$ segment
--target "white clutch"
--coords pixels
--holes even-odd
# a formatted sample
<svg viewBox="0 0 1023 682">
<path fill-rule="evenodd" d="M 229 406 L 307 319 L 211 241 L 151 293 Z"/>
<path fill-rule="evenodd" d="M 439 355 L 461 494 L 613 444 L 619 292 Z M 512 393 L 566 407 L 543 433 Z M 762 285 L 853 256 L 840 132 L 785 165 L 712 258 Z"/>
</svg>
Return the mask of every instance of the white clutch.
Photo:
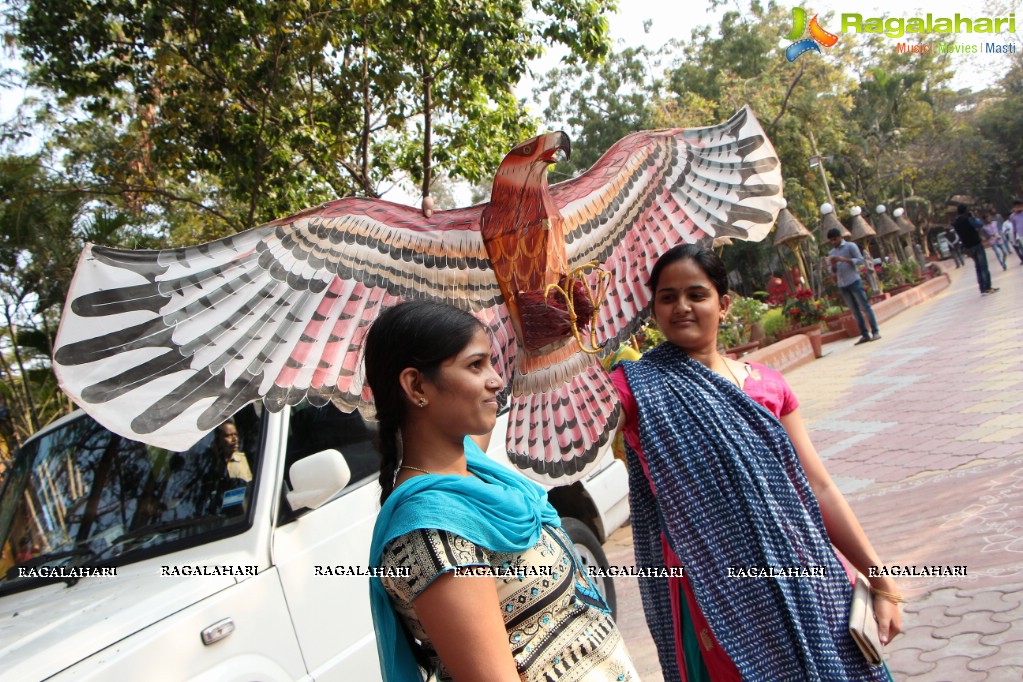
<svg viewBox="0 0 1023 682">
<path fill-rule="evenodd" d="M 882 664 L 883 648 L 879 638 L 879 633 L 873 605 L 873 596 L 867 579 L 861 574 L 857 574 L 849 616 L 849 630 L 854 640 L 868 662 L 874 665 Z"/>
</svg>

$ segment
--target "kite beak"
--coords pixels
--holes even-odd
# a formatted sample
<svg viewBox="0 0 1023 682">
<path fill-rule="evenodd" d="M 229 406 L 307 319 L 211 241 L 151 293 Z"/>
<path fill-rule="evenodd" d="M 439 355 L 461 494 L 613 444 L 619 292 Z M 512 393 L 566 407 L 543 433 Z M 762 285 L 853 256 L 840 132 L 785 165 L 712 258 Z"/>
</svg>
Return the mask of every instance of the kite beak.
<svg viewBox="0 0 1023 682">
<path fill-rule="evenodd" d="M 559 150 L 564 152 L 565 158 L 571 158 L 571 144 L 570 139 L 566 133 L 562 131 L 557 131 L 547 134 L 544 138 L 545 151 L 541 154 L 541 159 L 548 164 L 553 164 L 557 162 L 557 154 Z"/>
</svg>

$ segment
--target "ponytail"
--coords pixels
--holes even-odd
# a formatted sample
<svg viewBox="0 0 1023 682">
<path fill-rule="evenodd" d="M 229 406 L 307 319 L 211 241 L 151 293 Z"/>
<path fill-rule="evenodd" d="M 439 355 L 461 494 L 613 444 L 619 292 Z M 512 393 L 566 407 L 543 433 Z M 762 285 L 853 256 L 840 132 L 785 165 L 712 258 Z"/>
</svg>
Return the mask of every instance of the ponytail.
<svg viewBox="0 0 1023 682">
<path fill-rule="evenodd" d="M 400 465 L 401 455 L 399 443 L 400 431 L 397 424 L 389 420 L 380 420 L 378 432 L 378 451 L 380 455 L 380 467 L 379 482 L 381 489 L 380 504 L 382 505 L 393 490 L 397 470 Z"/>
</svg>

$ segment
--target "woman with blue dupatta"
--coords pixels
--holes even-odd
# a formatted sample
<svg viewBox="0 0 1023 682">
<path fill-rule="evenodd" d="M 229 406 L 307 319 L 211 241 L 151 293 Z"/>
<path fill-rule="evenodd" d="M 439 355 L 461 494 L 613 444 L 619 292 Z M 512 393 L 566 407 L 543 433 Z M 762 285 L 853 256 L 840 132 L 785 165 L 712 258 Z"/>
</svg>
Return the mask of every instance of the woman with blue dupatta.
<svg viewBox="0 0 1023 682">
<path fill-rule="evenodd" d="M 870 666 L 847 631 L 852 585 L 835 547 L 864 575 L 881 562 L 840 491 L 830 479 L 801 421 L 795 397 L 779 373 L 762 365 L 729 360 L 717 351 L 717 332 L 730 306 L 725 266 L 712 250 L 684 244 L 668 251 L 654 264 L 649 281 L 654 319 L 667 340 L 637 361 L 622 363 L 611 375 L 622 399 L 635 553 L 639 566 L 684 566 L 686 577 L 640 581 L 645 615 L 656 644 L 665 681 L 889 680 L 885 665 Z M 890 577 L 870 578 L 881 639 L 884 644 L 900 632 L 899 596 Z"/>
<path fill-rule="evenodd" d="M 402 303 L 382 313 L 366 336 L 366 381 L 372 389 L 380 431 L 382 506 L 373 534 L 370 563 L 400 577 L 371 578 L 371 602 L 381 668 L 385 682 L 431 679 L 499 682 L 525 680 L 603 681 L 639 679 L 605 603 L 587 576 L 543 488 L 489 459 L 469 436 L 485 436 L 494 428 L 503 381 L 491 365 L 491 347 L 484 327 L 471 314 L 443 304 L 419 301 Z"/>
</svg>

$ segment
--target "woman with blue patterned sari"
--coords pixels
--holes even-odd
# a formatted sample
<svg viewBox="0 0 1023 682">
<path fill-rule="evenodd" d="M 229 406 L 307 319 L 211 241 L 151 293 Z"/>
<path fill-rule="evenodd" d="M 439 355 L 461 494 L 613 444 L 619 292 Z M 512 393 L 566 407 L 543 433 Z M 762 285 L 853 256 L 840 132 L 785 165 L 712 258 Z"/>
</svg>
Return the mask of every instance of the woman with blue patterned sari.
<svg viewBox="0 0 1023 682">
<path fill-rule="evenodd" d="M 840 491 L 828 475 L 799 416 L 798 403 L 780 374 L 762 365 L 728 360 L 717 351 L 717 330 L 730 305 L 725 266 L 712 250 L 685 244 L 667 251 L 653 267 L 649 281 L 654 319 L 667 340 L 635 362 L 624 362 L 611 374 L 623 404 L 635 552 L 639 566 L 684 566 L 685 578 L 640 582 L 644 608 L 666 680 L 786 680 L 890 680 L 886 667 L 868 665 L 848 631 L 851 582 L 835 548 L 864 575 L 881 562 Z M 885 643 L 900 632 L 899 596 L 890 577 L 871 578 L 881 640 Z"/>
</svg>

